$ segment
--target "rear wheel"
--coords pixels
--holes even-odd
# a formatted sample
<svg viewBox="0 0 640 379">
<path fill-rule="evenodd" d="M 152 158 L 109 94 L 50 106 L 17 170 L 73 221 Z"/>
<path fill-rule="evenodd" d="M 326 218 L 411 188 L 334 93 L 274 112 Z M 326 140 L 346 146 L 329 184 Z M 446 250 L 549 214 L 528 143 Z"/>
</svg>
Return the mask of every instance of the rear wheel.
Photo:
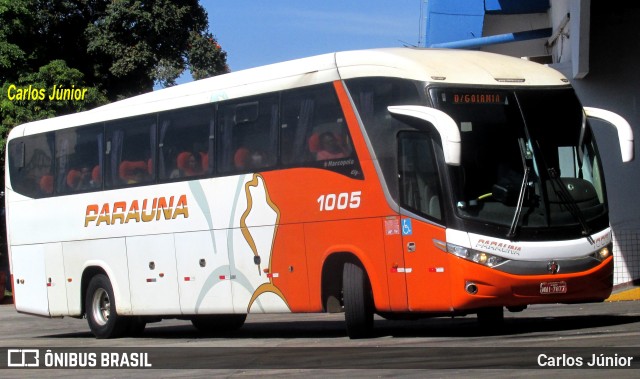
<svg viewBox="0 0 640 379">
<path fill-rule="evenodd" d="M 223 314 L 219 315 L 206 315 L 196 316 L 191 319 L 192 325 L 202 333 L 209 334 L 219 332 L 236 330 L 243 326 L 247 316 L 246 314 Z"/>
<path fill-rule="evenodd" d="M 347 262 L 343 268 L 343 296 L 347 334 L 351 339 L 364 338 L 371 335 L 373 327 L 373 300 L 370 285 L 366 273 L 362 267 L 353 263 Z"/>
<path fill-rule="evenodd" d="M 85 299 L 85 307 L 86 317 L 91 331 L 98 339 L 114 338 L 122 336 L 127 329 L 130 321 L 129 319 L 118 315 L 114 296 L 112 286 L 107 276 L 103 274 L 97 274 L 91 280 L 87 288 Z"/>
</svg>

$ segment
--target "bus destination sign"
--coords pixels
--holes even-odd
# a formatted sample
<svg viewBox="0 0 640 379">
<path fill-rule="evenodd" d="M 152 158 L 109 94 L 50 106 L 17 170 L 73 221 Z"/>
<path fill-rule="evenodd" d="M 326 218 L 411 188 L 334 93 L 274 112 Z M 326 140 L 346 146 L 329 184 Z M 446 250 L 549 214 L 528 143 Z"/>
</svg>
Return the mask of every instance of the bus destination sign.
<svg viewBox="0 0 640 379">
<path fill-rule="evenodd" d="M 492 105 L 498 105 L 505 104 L 506 95 L 499 93 L 494 93 L 483 92 L 479 93 L 456 93 L 452 95 L 453 100 L 453 104 L 460 104 L 465 105 L 469 104 Z"/>
</svg>

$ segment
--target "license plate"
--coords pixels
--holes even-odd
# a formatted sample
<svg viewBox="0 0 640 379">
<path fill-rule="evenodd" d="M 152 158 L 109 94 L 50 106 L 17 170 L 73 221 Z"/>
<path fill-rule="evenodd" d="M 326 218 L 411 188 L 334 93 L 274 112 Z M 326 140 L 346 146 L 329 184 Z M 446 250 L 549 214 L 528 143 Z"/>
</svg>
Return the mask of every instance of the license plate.
<svg viewBox="0 0 640 379">
<path fill-rule="evenodd" d="M 567 285 L 565 281 L 558 281 L 556 282 L 544 282 L 540 283 L 540 294 L 546 295 L 547 294 L 559 294 L 566 293 L 567 291 Z"/>
</svg>

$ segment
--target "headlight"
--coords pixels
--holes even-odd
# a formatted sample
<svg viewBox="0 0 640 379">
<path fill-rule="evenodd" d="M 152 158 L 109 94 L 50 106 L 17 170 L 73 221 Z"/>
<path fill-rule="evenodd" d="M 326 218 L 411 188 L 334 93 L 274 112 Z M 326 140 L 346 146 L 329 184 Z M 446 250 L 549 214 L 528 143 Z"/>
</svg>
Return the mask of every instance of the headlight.
<svg viewBox="0 0 640 379">
<path fill-rule="evenodd" d="M 602 261 L 611 256 L 611 246 L 606 246 L 597 251 L 590 255 L 599 261 Z"/>
<path fill-rule="evenodd" d="M 447 243 L 447 252 L 448 252 L 459 257 L 488 267 L 495 267 L 500 265 L 508 261 L 508 259 L 498 256 L 484 252 L 478 251 L 472 249 L 449 243 Z"/>
</svg>

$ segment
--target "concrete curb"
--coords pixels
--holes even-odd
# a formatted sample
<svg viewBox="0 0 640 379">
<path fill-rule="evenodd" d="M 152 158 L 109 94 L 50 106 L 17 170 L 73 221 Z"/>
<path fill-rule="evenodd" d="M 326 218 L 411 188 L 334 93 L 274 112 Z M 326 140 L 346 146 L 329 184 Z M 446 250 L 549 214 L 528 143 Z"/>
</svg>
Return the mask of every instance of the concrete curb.
<svg viewBox="0 0 640 379">
<path fill-rule="evenodd" d="M 629 289 L 628 289 L 612 294 L 606 301 L 612 302 L 619 301 L 636 301 L 640 300 L 640 287 L 634 287 Z"/>
</svg>

